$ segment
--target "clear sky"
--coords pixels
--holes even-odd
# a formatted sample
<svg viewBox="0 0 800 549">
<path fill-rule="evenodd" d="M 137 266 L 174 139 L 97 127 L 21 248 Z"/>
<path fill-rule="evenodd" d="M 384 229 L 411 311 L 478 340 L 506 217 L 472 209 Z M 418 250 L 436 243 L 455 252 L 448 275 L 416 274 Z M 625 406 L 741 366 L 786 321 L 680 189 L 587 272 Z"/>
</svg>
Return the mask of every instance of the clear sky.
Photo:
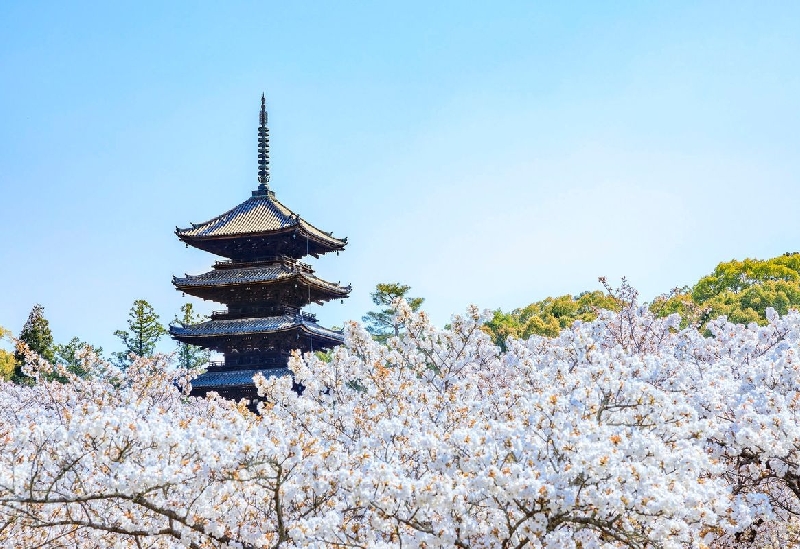
<svg viewBox="0 0 800 549">
<path fill-rule="evenodd" d="M 272 147 L 272 187 L 281 201 L 319 228 L 350 239 L 345 253 L 312 261 L 321 277 L 354 285 L 351 299 L 312 309 L 328 325 L 359 318 L 371 307 L 369 293 L 379 281 L 409 283 L 438 325 L 473 302 L 481 307 L 511 309 L 548 296 L 598 289 L 597 276 L 627 277 L 647 298 L 698 279 L 721 261 L 749 257 L 765 258 L 800 249 L 797 213 L 800 193 L 800 2 L 146 2 L 0 2 L 0 324 L 18 333 L 34 303 L 43 304 L 57 342 L 76 336 L 112 351 L 121 348 L 112 331 L 123 328 L 133 300 L 146 298 L 166 321 L 175 315 L 184 299 L 171 285 L 171 276 L 207 271 L 215 257 L 183 246 L 173 228 L 207 220 L 242 202 L 257 185 L 256 132 L 261 92 L 267 93 Z M 221 307 L 195 300 L 202 312 Z"/>
</svg>

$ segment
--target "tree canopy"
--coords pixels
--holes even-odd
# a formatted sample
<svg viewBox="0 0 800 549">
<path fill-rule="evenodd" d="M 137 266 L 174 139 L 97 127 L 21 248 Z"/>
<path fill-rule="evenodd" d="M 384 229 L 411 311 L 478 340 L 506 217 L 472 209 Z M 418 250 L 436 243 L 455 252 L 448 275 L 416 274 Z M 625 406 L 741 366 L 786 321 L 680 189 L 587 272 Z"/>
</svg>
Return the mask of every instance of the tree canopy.
<svg viewBox="0 0 800 549">
<path fill-rule="evenodd" d="M 0 348 L 0 379 L 5 380 L 10 380 L 13 376 L 15 369 L 16 361 L 13 353 Z M 7 338 L 11 335 L 10 331 L 0 326 L 0 341 L 1 341 Z"/>
<path fill-rule="evenodd" d="M 800 307 L 800 253 L 787 253 L 781 256 L 765 260 L 754 259 L 736 260 L 719 263 L 712 273 L 701 278 L 695 285 L 679 287 L 654 299 L 649 305 L 652 312 L 661 317 L 676 313 L 681 316 L 681 326 L 697 325 L 704 328 L 711 320 L 724 315 L 731 322 L 742 324 L 753 322 L 764 326 L 767 322 L 766 311 L 771 308 L 784 315 L 791 309 Z M 496 344 L 504 348 L 508 337 L 526 339 L 533 335 L 554 337 L 577 320 L 586 322 L 596 319 L 599 310 L 619 311 L 623 304 L 606 285 L 606 291 L 584 292 L 575 296 L 549 297 L 508 313 L 498 309 L 484 327 Z"/>
<path fill-rule="evenodd" d="M 654 300 L 652 307 L 654 311 L 663 316 L 677 311 L 685 320 L 684 325 L 691 323 L 702 325 L 724 314 L 731 322 L 744 324 L 754 322 L 763 325 L 767 324 L 766 310 L 773 307 L 779 314 L 786 314 L 790 308 L 800 307 L 800 253 L 788 253 L 781 256 L 765 260 L 754 259 L 734 260 L 718 264 L 712 273 L 701 278 L 694 286 L 679 288 Z"/>
<path fill-rule="evenodd" d="M 210 357 L 210 351 L 201 347 L 181 342 L 179 342 L 177 357 L 179 367 L 189 370 L 198 370 L 202 369 L 208 364 Z M 207 320 L 207 317 L 194 312 L 192 304 L 187 302 L 181 306 L 180 312 L 180 316 L 176 316 L 174 320 L 185 326 L 193 325 Z"/>
<path fill-rule="evenodd" d="M 609 293 L 597 290 L 582 292 L 576 296 L 566 295 L 535 302 L 523 308 L 515 309 L 508 313 L 498 309 L 484 326 L 485 331 L 491 335 L 495 344 L 505 349 L 508 336 L 524 340 L 533 335 L 554 337 L 577 320 L 587 322 L 596 319 L 600 310 L 619 310 L 620 306 L 618 299 Z"/>
<path fill-rule="evenodd" d="M 36 547 L 351 547 L 684 548 L 689 547 L 758 549 L 796 546 L 800 529 L 800 318 L 793 293 L 775 288 L 796 283 L 793 254 L 782 260 L 728 262 L 693 287 L 679 288 L 646 307 L 625 281 L 621 289 L 550 298 L 500 317 L 471 308 L 442 331 L 402 298 L 410 288 L 397 284 L 378 285 L 373 298 L 385 323 L 368 332 L 354 322 L 345 326 L 345 343 L 324 356 L 294 354 L 289 365 L 295 377 L 254 377 L 261 400 L 255 414 L 242 402 L 189 397 L 183 392 L 195 372 L 171 368 L 164 356 L 134 356 L 122 371 L 91 353 L 80 354 L 89 377 L 29 352 L 23 354 L 36 384 L 0 383 L 0 544 Z M 133 341 L 138 327 L 159 322 L 151 307 L 142 301 L 132 307 L 126 342 Z M 31 342 L 47 342 L 41 310 L 29 317 Z M 708 318 L 725 305 L 731 308 L 727 318 Z M 682 326 L 677 311 L 701 320 Z M 306 388 L 301 395 L 291 391 L 293 382 Z M 771 305 L 776 302 L 787 310 L 782 316 Z"/>
<path fill-rule="evenodd" d="M 158 340 L 166 333 L 166 329 L 159 321 L 159 317 L 151 305 L 146 300 L 135 300 L 129 312 L 128 330 L 118 330 L 113 333 L 122 340 L 125 350 L 113 354 L 121 366 L 129 363 L 129 354 L 143 357 L 153 356 Z"/>
<path fill-rule="evenodd" d="M 379 283 L 371 296 L 373 303 L 381 309 L 367 313 L 362 318 L 367 330 L 377 341 L 384 342 L 391 336 L 399 336 L 401 332 L 401 326 L 396 320 L 393 305 L 398 299 L 404 299 L 413 311 L 418 311 L 425 299 L 418 297 L 408 297 L 410 286 L 398 283 Z"/>
<path fill-rule="evenodd" d="M 81 340 L 77 337 L 73 337 L 70 341 L 65 344 L 56 344 L 55 349 L 57 362 L 64 365 L 69 371 L 81 377 L 84 377 L 90 373 L 85 369 L 85 361 L 82 356 L 85 351 L 93 353 L 97 355 L 102 355 L 103 347 L 95 347 Z"/>
<path fill-rule="evenodd" d="M 44 307 L 37 303 L 32 309 L 18 337 L 18 341 L 25 344 L 29 350 L 35 353 L 51 363 L 55 361 L 55 352 L 53 336 L 47 320 L 44 316 Z M 15 354 L 15 359 L 16 363 L 13 377 L 16 381 L 21 382 L 28 380 L 27 376 L 23 373 L 22 369 L 25 359 L 23 349 L 18 346 L 18 348 Z"/>
<path fill-rule="evenodd" d="M 333 350 L 328 363 L 311 354 L 292 356 L 289 366 L 306 389 L 301 396 L 291 391 L 292 379 L 257 376 L 258 414 L 225 399 L 185 397 L 186 371 L 170 369 L 163 357 L 135 358 L 125 371 L 100 363 L 98 375 L 83 379 L 62 368 L 70 383 L 56 383 L 35 373 L 53 370 L 46 362 L 30 355 L 32 372 L 42 381 L 31 386 L 0 383 L 0 525 L 0 545 L 50 548 L 97 547 L 209 548 L 368 547 L 663 548 L 789 547 L 796 543 L 800 517 L 800 313 L 767 314 L 767 324 L 746 326 L 721 320 L 709 322 L 709 338 L 693 327 L 679 329 L 677 315 L 661 319 L 636 302 L 635 292 L 617 292 L 621 312 L 600 311 L 594 321 L 573 324 L 556 336 L 514 340 L 502 352 L 480 328 L 488 317 L 472 308 L 441 331 L 400 301 L 395 316 L 401 335 L 381 344 L 354 322 L 345 326 L 345 344 Z"/>
</svg>

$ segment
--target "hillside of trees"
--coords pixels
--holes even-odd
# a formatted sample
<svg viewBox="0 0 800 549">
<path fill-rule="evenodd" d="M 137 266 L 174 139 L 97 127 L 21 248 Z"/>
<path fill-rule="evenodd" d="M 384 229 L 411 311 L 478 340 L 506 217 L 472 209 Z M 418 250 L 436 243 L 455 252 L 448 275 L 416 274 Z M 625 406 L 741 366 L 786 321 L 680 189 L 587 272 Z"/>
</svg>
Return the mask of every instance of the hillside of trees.
<svg viewBox="0 0 800 549">
<path fill-rule="evenodd" d="M 765 260 L 754 259 L 734 260 L 718 264 L 712 273 L 703 277 L 695 285 L 676 288 L 654 299 L 647 307 L 660 318 L 675 313 L 680 314 L 682 327 L 693 325 L 703 328 L 712 319 L 723 315 L 731 322 L 745 324 L 752 322 L 762 325 L 767 324 L 766 311 L 771 307 L 783 316 L 792 308 L 800 307 L 800 253 L 795 252 Z M 590 321 L 596 319 L 600 310 L 619 311 L 622 305 L 616 298 L 605 280 L 600 279 L 606 291 L 585 291 L 576 295 L 550 297 L 506 313 L 498 309 L 484 327 L 496 344 L 504 347 L 509 336 L 525 340 L 532 335 L 553 337 L 576 321 Z"/>
</svg>

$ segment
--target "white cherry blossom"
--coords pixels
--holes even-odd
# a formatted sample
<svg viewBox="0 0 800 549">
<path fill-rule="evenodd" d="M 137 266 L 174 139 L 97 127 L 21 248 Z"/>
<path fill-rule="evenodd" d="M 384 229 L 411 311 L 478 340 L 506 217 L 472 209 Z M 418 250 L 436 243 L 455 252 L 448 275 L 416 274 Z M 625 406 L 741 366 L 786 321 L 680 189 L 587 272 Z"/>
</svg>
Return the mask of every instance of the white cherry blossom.
<svg viewBox="0 0 800 549">
<path fill-rule="evenodd" d="M 797 543 L 800 527 L 800 314 L 770 315 L 768 326 L 739 326 L 720 319 L 710 324 L 711 338 L 692 328 L 680 330 L 677 316 L 658 320 L 636 302 L 635 292 L 623 286 L 626 307 L 619 313 L 603 312 L 596 322 L 575 324 L 555 338 L 513 339 L 502 353 L 480 328 L 487 316 L 472 308 L 442 331 L 401 302 L 396 305 L 404 336 L 378 345 L 356 322 L 346 325 L 346 344 L 333 350 L 329 362 L 312 355 L 294 356 L 289 364 L 304 392 L 293 393 L 290 378 L 255 378 L 263 400 L 254 414 L 243 403 L 187 397 L 188 372 L 170 370 L 166 358 L 138 359 L 123 373 L 87 352 L 83 359 L 94 375 L 84 380 L 60 369 L 63 382 L 50 381 L 53 367 L 31 354 L 27 371 L 38 379 L 32 386 L 0 384 L 0 545 L 12 547 L 533 547 L 784 547 Z"/>
</svg>

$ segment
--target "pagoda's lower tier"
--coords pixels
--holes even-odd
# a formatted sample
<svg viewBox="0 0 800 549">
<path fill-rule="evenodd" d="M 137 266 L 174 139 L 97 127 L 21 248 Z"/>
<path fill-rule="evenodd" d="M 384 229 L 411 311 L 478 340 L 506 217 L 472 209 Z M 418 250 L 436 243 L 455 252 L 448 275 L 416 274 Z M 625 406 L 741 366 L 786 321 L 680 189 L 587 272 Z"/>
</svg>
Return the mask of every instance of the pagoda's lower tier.
<svg viewBox="0 0 800 549">
<path fill-rule="evenodd" d="M 253 401 L 258 399 L 257 390 L 253 381 L 256 374 L 261 373 L 265 378 L 291 376 L 291 372 L 287 367 L 266 369 L 260 368 L 251 368 L 233 369 L 222 366 L 216 367 L 212 366 L 204 373 L 192 381 L 192 396 L 204 397 L 210 392 L 216 392 L 222 397 L 234 400 L 246 399 Z M 300 387 L 293 384 L 293 388 L 297 391 Z"/>
<path fill-rule="evenodd" d="M 291 351 L 297 349 L 303 352 L 329 349 L 344 342 L 342 333 L 324 328 L 311 320 L 310 316 L 300 313 L 272 317 L 216 320 L 194 325 L 170 325 L 170 333 L 173 338 L 181 342 L 210 349 L 224 354 L 224 364 L 215 364 L 193 381 L 192 395 L 202 396 L 213 390 L 226 398 L 256 398 L 255 387 L 252 378 L 259 371 L 266 376 L 281 375 L 291 375 L 287 365 Z"/>
</svg>

